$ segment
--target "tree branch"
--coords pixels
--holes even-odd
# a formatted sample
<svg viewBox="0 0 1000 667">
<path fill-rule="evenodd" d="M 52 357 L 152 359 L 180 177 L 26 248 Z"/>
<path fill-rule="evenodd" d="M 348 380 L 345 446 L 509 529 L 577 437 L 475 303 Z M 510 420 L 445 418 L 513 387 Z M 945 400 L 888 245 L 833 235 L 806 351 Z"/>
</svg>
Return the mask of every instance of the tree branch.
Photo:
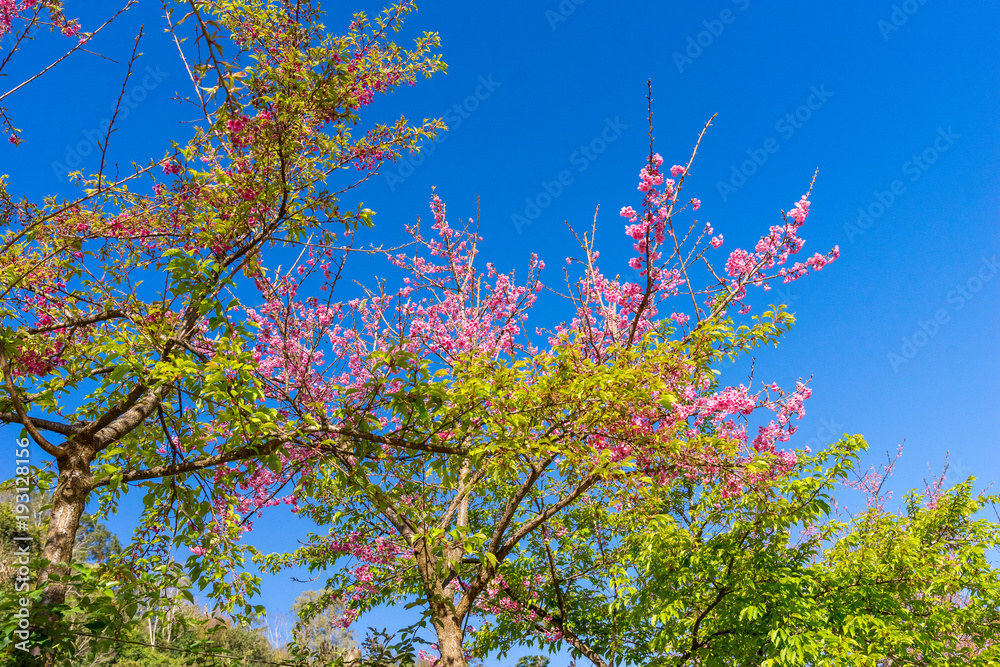
<svg viewBox="0 0 1000 667">
<path fill-rule="evenodd" d="M 91 435 L 107 426 L 134 406 L 142 397 L 147 390 L 147 386 L 141 382 L 129 393 L 123 401 L 109 409 L 110 410 L 98 419 L 84 426 L 82 430 L 83 434 L 87 435 Z"/>
<path fill-rule="evenodd" d="M 80 49 L 88 42 L 121 14 L 134 4 L 139 0 L 129 0 L 126 5 L 100 26 L 92 33 L 73 47 L 62 56 L 40 71 L 20 84 L 0 95 L 0 101 L 46 73 L 68 57 L 73 53 Z"/>
<path fill-rule="evenodd" d="M 533 466 L 531 474 L 527 477 L 515 494 L 509 499 L 503 516 L 499 519 L 492 535 L 488 551 L 495 554 L 500 548 L 504 532 L 510 524 L 520 503 L 534 485 L 541 474 L 550 463 L 555 459 L 551 456 L 538 466 Z"/>
<path fill-rule="evenodd" d="M 38 429 L 52 432 L 69 437 L 73 436 L 80 432 L 82 426 L 67 424 L 29 416 L 26 415 L 27 419 Z M 0 421 L 8 423 L 26 425 L 18 413 L 5 412 L 0 412 Z"/>
<path fill-rule="evenodd" d="M 538 515 L 530 521 L 521 526 L 506 542 L 497 554 L 498 558 L 505 557 L 522 538 L 575 500 L 600 480 L 599 476 L 595 473 L 587 477 L 570 493 L 552 505 L 546 510 Z"/>
<path fill-rule="evenodd" d="M 473 486 L 486 474 L 483 468 L 474 474 L 466 483 L 459 488 L 454 498 L 445 512 L 438 526 L 441 530 L 446 530 L 454 516 L 461 508 L 466 514 L 465 520 L 467 521 L 468 505 L 468 496 Z"/>
<path fill-rule="evenodd" d="M 497 562 L 503 561 L 521 539 L 575 500 L 599 480 L 599 476 L 595 473 L 585 478 L 574 490 L 521 526 L 501 547 L 497 548 L 503 533 L 498 525 L 487 553 L 493 553 L 496 557 Z M 459 618 L 463 618 L 471 609 L 475 600 L 485 587 L 492 577 L 495 567 L 487 562 L 480 565 L 475 578 L 469 585 L 456 608 Z M 515 503 L 512 497 L 504 517 L 503 526 L 509 525 L 513 512 L 520 500 Z M 526 481 L 518 492 L 522 498 L 530 487 Z M 535 480 L 542 470 L 536 469 Z"/>
<path fill-rule="evenodd" d="M 170 389 L 170 385 L 165 384 L 157 387 L 137 401 L 133 406 L 117 417 L 107 426 L 97 431 L 93 436 L 98 448 L 102 448 L 108 444 L 118 440 L 138 427 L 156 409 Z"/>
<path fill-rule="evenodd" d="M 124 474 L 120 478 L 120 483 L 127 483 L 172 476 L 204 469 L 235 461 L 244 460 L 253 456 L 267 455 L 275 451 L 280 445 L 289 440 L 280 438 L 271 440 L 258 447 L 248 445 L 232 451 L 222 453 L 192 461 L 168 464 Z M 108 479 L 93 483 L 94 488 L 109 484 L 112 480 Z"/>
<path fill-rule="evenodd" d="M 583 641 L 573 632 L 566 627 L 565 619 L 549 613 L 533 602 L 526 603 L 515 595 L 508 588 L 503 591 L 510 599 L 534 612 L 542 619 L 551 619 L 547 621 L 562 634 L 563 638 L 569 642 L 571 646 L 588 659 L 597 667 L 611 667 L 603 659 L 599 653 Z M 540 624 L 536 624 L 536 629 L 543 632 L 547 629 Z"/>
<path fill-rule="evenodd" d="M 65 321 L 27 330 L 28 334 L 38 334 L 60 329 L 71 328 L 82 326 L 108 320 L 127 317 L 122 310 L 111 310 L 103 313 L 86 316 L 78 319 Z"/>
</svg>

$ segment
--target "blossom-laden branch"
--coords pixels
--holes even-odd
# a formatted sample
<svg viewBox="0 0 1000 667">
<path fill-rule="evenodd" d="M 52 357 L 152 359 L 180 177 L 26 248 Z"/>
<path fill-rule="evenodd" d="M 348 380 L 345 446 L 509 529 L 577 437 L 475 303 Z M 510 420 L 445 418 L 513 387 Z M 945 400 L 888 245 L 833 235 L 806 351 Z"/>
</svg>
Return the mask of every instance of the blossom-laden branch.
<svg viewBox="0 0 1000 667">
<path fill-rule="evenodd" d="M 777 339 L 792 319 L 779 307 L 736 329 L 728 313 L 730 304 L 746 315 L 746 289 L 788 276 L 772 271 L 803 247 L 798 232 L 808 212 L 808 198 L 798 201 L 789 222 L 762 239 L 754 259 L 729 278 L 703 288 L 692 283 L 693 267 L 720 244 L 710 229 L 678 236 L 680 183 L 661 175 L 662 158 L 653 153 L 640 175 L 644 217 L 624 208 L 643 283 L 604 278 L 592 234 L 583 238 L 582 276 L 568 283 L 569 320 L 549 331 L 527 325 L 543 292 L 544 261 L 532 254 L 524 278 L 476 263 L 482 239 L 474 222 L 451 225 L 440 197 L 431 194 L 432 237 L 412 226 L 413 251 L 389 255 L 390 264 L 406 273 L 398 291 L 381 285 L 346 303 L 330 297 L 342 263 L 329 250 L 307 249 L 296 273 L 257 282 L 264 304 L 247 312 L 259 333 L 253 359 L 265 393 L 286 417 L 317 426 L 315 453 L 294 471 L 295 488 L 285 500 L 330 531 L 296 552 L 261 558 L 273 571 L 292 564 L 328 569 L 345 560 L 329 580 L 329 600 L 346 606 L 346 625 L 373 606 L 415 595 L 426 602 L 425 613 L 438 633 L 442 664 L 462 665 L 460 629 L 509 566 L 506 561 L 552 522 L 596 498 L 612 503 L 617 494 L 691 483 L 717 489 L 724 501 L 759 492 L 796 469 L 797 454 L 777 447 L 791 438 L 811 390 L 802 382 L 789 392 L 772 383 L 755 392 L 745 385 L 723 386 L 712 365 Z M 701 298 L 711 310 L 690 330 L 671 302 L 681 295 Z M 376 537 L 386 547 L 375 554 L 360 546 Z M 752 438 L 749 424 L 771 413 Z M 323 443 L 337 444 L 337 456 L 323 455 Z M 692 162 L 672 170 L 682 181 Z M 467 503 L 470 511 L 464 522 L 456 508 Z"/>
</svg>

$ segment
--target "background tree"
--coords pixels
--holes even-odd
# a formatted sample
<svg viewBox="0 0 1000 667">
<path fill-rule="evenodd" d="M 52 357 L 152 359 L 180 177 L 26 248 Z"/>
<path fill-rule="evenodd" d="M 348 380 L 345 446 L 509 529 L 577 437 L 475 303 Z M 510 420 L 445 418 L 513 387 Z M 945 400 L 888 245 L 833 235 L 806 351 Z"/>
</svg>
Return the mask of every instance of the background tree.
<svg viewBox="0 0 1000 667">
<path fill-rule="evenodd" d="M 271 646 L 276 649 L 285 649 L 291 637 L 290 632 L 289 620 L 287 614 L 269 611 L 263 621 L 262 628 L 265 636 Z"/>
<path fill-rule="evenodd" d="M 305 591 L 296 598 L 291 610 L 297 619 L 293 631 L 293 642 L 300 656 L 305 655 L 318 664 L 328 664 L 339 658 L 343 660 L 357 649 L 358 645 L 351 631 L 343 623 L 344 607 L 319 604 L 319 598 L 324 594 L 320 591 Z"/>
<path fill-rule="evenodd" d="M 74 551 L 74 560 L 82 560 L 88 562 L 103 563 L 121 551 L 121 545 L 116 535 L 110 532 L 106 526 L 97 519 L 94 515 L 84 514 L 81 518 Z"/>
<path fill-rule="evenodd" d="M 524 656 L 520 658 L 516 664 L 516 667 L 549 667 L 550 659 L 544 656 L 538 655 L 532 655 L 530 656 Z"/>
<path fill-rule="evenodd" d="M 597 666 L 633 665 L 755 664 L 772 666 L 827 665 L 994 664 L 1000 645 L 1000 618 L 996 610 L 1000 570 L 987 559 L 1000 537 L 1000 525 L 982 514 L 997 498 L 971 494 L 971 480 L 946 491 L 939 486 L 924 494 L 910 494 L 901 512 L 889 511 L 870 495 L 870 508 L 845 521 L 832 511 L 835 495 L 848 483 L 866 443 L 852 436 L 813 456 L 803 452 L 795 472 L 769 486 L 726 499 L 715 489 L 679 482 L 666 492 L 641 494 L 620 514 L 598 505 L 581 508 L 575 521 L 560 521 L 539 547 L 518 554 L 507 580 L 514 583 L 495 592 L 496 623 L 479 631 L 480 650 L 502 650 L 533 643 L 553 650 L 565 645 Z M 541 564 L 532 556 L 540 551 L 549 557 Z"/>
</svg>

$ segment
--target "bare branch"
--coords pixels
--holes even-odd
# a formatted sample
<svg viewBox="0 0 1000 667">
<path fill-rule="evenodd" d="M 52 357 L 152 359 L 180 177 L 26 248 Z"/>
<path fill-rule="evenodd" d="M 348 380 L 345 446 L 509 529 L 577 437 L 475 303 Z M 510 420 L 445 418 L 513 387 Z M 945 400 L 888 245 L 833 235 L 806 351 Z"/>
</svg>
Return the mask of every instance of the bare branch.
<svg viewBox="0 0 1000 667">
<path fill-rule="evenodd" d="M 26 85 L 39 78 L 82 47 L 125 11 L 139 0 L 128 0 L 125 6 L 116 13 L 87 37 L 86 37 L 62 56 L 42 70 L 13 88 L 0 95 L 0 101 Z"/>
<path fill-rule="evenodd" d="M 81 430 L 82 426 L 66 424 L 35 417 L 28 416 L 28 419 L 37 429 L 49 431 L 69 437 L 77 434 Z M 16 413 L 6 412 L 0 412 L 0 421 L 13 424 L 23 424 L 21 416 Z"/>
<path fill-rule="evenodd" d="M 60 329 L 73 328 L 104 321 L 128 317 L 123 311 L 115 309 L 101 313 L 47 325 L 26 330 L 30 334 L 38 334 Z"/>
</svg>

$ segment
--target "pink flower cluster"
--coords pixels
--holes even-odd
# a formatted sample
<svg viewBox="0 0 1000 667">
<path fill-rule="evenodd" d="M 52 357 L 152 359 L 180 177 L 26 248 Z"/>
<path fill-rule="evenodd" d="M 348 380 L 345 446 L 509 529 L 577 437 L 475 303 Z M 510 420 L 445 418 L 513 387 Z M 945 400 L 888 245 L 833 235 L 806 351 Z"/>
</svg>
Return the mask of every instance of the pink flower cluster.
<svg viewBox="0 0 1000 667">
<path fill-rule="evenodd" d="M 743 303 L 748 283 L 770 290 L 768 271 L 787 262 L 790 255 L 798 253 L 806 242 L 798 234 L 798 230 L 804 223 L 809 213 L 809 202 L 804 195 L 793 207 L 788 214 L 784 225 L 771 226 L 768 235 L 761 238 L 751 253 L 743 249 L 736 249 L 730 255 L 726 263 L 726 274 L 731 277 L 728 286 L 730 299 L 741 306 L 740 314 L 749 312 L 749 305 Z M 803 263 L 797 263 L 789 269 L 781 268 L 777 274 L 787 284 L 808 274 L 808 269 L 819 270 L 839 256 L 839 246 L 835 246 L 831 252 L 825 256 L 818 253 Z M 709 300 L 709 305 L 714 305 L 714 297 Z"/>
<path fill-rule="evenodd" d="M 640 221 L 637 213 L 630 207 L 623 208 L 620 214 L 634 224 L 626 226 L 626 234 L 635 241 L 633 248 L 641 255 L 630 259 L 629 264 L 633 269 L 640 271 L 640 275 L 645 275 L 647 265 L 660 259 L 663 255 L 656 249 L 664 243 L 666 224 L 676 198 L 673 179 L 665 179 L 658 169 L 664 160 L 656 153 L 649 164 L 641 169 L 638 190 L 644 193 L 644 207 L 645 213 Z M 657 189 L 661 184 L 665 186 L 662 192 Z M 676 172 L 679 167 L 675 166 L 672 171 Z"/>
<path fill-rule="evenodd" d="M 0 0 L 0 39 L 10 32 L 12 21 L 16 18 L 23 12 L 33 7 L 37 4 L 37 0 L 22 0 L 20 3 L 15 0 Z"/>
<path fill-rule="evenodd" d="M 899 444 L 894 458 L 888 459 L 886 463 L 878 467 L 873 466 L 863 474 L 857 472 L 857 479 L 845 481 L 844 485 L 848 488 L 860 491 L 865 494 L 867 506 L 871 510 L 882 511 L 888 501 L 892 499 L 892 490 L 883 490 L 886 480 L 892 473 L 896 464 L 902 455 L 903 444 Z"/>
<path fill-rule="evenodd" d="M 418 244 L 429 251 L 431 262 L 419 256 L 396 255 L 390 257 L 390 262 L 412 274 L 398 294 L 398 311 L 404 322 L 408 348 L 414 352 L 424 350 L 448 363 L 469 352 L 494 358 L 501 353 L 513 354 L 520 348 L 517 343 L 526 310 L 530 308 L 542 286 L 536 276 L 545 266 L 535 255 L 529 265 L 529 277 L 526 285 L 516 285 L 513 274 L 498 273 L 492 264 L 487 264 L 485 277 L 474 268 L 478 236 L 452 228 L 446 220 L 444 203 L 434 194 L 431 205 L 437 239 L 424 239 L 416 229 L 409 229 Z M 427 293 L 434 298 L 416 298 L 420 293 Z"/>
<path fill-rule="evenodd" d="M 39 3 L 39 0 L 22 0 L 18 2 L 14 0 L 0 0 L 0 38 L 6 36 L 11 30 L 13 21 L 25 12 L 39 6 L 45 7 L 48 11 L 52 25 L 59 27 L 64 36 L 77 36 L 81 29 L 76 19 L 67 20 L 61 10 L 61 3 Z"/>
</svg>

